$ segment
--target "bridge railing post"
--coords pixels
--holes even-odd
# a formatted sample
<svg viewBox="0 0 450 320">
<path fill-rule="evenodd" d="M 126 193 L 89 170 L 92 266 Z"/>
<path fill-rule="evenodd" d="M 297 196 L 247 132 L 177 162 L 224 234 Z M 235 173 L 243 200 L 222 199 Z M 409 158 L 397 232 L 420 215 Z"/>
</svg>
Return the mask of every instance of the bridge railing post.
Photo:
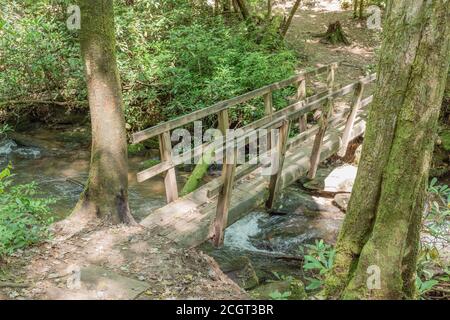
<svg viewBox="0 0 450 320">
<path fill-rule="evenodd" d="M 271 90 L 270 92 L 264 95 L 265 114 L 267 116 L 269 116 L 273 114 L 273 95 Z"/>
<path fill-rule="evenodd" d="M 219 193 L 216 211 L 216 215 L 214 223 L 214 230 L 213 243 L 215 247 L 219 247 L 223 245 L 224 239 L 224 234 L 228 221 L 228 215 L 231 199 L 233 186 L 234 184 L 236 168 L 237 152 L 237 148 L 233 142 L 232 150 L 226 149 L 222 172 L 223 185 L 222 186 Z"/>
<path fill-rule="evenodd" d="M 310 161 L 310 168 L 308 174 L 308 179 L 314 179 L 317 173 L 317 170 L 320 162 L 320 158 L 323 141 L 325 135 L 328 127 L 328 123 L 333 114 L 334 110 L 334 103 L 333 98 L 330 97 L 328 100 L 319 120 L 319 130 L 315 138 L 311 154 Z M 335 70 L 338 66 L 335 64 L 331 64 L 327 79 L 327 83 L 329 94 L 332 95 L 335 81 Z"/>
<path fill-rule="evenodd" d="M 338 156 L 344 157 L 347 151 L 355 121 L 358 112 L 361 106 L 361 102 L 364 94 L 365 85 L 361 80 L 356 87 L 350 113 L 347 120 L 345 128 L 343 133 L 341 147 L 338 152 Z"/>
<path fill-rule="evenodd" d="M 306 90 L 306 78 L 302 80 L 298 83 L 298 84 L 296 96 L 296 101 L 300 101 L 306 98 L 307 93 Z M 299 129 L 300 133 L 305 132 L 307 129 L 307 114 L 303 114 L 299 119 L 298 126 L 299 124 Z"/>
<path fill-rule="evenodd" d="M 175 168 L 171 168 L 165 172 L 164 181 L 167 203 L 170 203 L 178 199 L 178 189 Z M 172 147 L 171 142 L 170 131 L 167 131 L 159 135 L 159 143 L 161 162 L 172 162 Z"/>
<path fill-rule="evenodd" d="M 287 149 L 287 144 L 289 136 L 290 124 L 290 120 L 283 120 L 282 124 L 279 129 L 278 142 L 276 148 L 277 153 L 275 159 L 275 165 L 273 162 L 271 166 L 276 165 L 276 172 L 271 176 L 269 184 L 269 196 L 266 205 L 267 208 L 272 209 L 274 205 L 278 195 L 280 188 L 282 170 L 283 170 L 284 161 Z M 275 150 L 270 151 L 274 152 Z"/>
<path fill-rule="evenodd" d="M 273 94 L 271 90 L 270 92 L 264 95 L 265 114 L 267 116 L 272 116 L 273 114 Z M 269 132 L 267 135 L 267 148 L 270 149 L 271 145 L 271 136 Z"/>
</svg>

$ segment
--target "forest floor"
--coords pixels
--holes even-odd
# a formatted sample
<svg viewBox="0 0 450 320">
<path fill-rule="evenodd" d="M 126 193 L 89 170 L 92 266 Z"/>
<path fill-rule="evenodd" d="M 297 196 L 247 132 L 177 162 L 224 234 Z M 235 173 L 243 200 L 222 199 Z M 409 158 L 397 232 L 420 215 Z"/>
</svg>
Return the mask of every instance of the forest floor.
<svg viewBox="0 0 450 320">
<path fill-rule="evenodd" d="M 84 230 L 68 238 L 56 233 L 54 239 L 34 248 L 16 253 L 10 260 L 1 277 L 7 278 L 9 283 L 0 282 L 0 299 L 48 299 L 65 300 L 80 299 L 84 300 L 135 299 L 243 299 L 248 298 L 247 294 L 223 273 L 212 258 L 195 249 L 183 249 L 166 239 L 155 234 L 151 234 L 143 227 L 92 225 Z"/>
<path fill-rule="evenodd" d="M 147 232 L 144 228 L 120 226 L 115 227 L 95 225 L 69 238 L 60 237 L 56 234 L 53 240 L 27 250 L 17 252 L 0 270 L 0 299 L 244 299 L 250 297 L 222 272 L 216 262 L 210 257 L 199 250 L 178 248 L 175 244 L 164 238 Z M 367 66 L 374 63 L 374 52 L 379 43 L 379 33 L 368 30 L 362 22 L 352 19 L 350 12 L 323 12 L 311 10 L 301 10 L 295 17 L 287 39 L 292 46 L 297 49 L 302 58 L 301 68 L 312 67 L 338 61 L 344 61 L 350 65 L 346 71 L 338 74 L 339 83 L 349 83 L 355 81 L 368 70 Z M 352 42 L 350 46 L 335 46 L 322 43 L 315 35 L 325 32 L 328 23 L 340 20 L 347 35 Z"/>
<path fill-rule="evenodd" d="M 365 21 L 354 19 L 351 11 L 331 11 L 299 10 L 293 20 L 291 28 L 287 35 L 287 40 L 290 46 L 296 49 L 302 59 L 300 68 L 314 67 L 324 65 L 334 62 L 343 62 L 342 66 L 336 73 L 338 83 L 350 83 L 354 82 L 361 76 L 374 72 L 372 69 L 375 62 L 375 53 L 381 42 L 380 31 L 368 29 Z M 323 43 L 320 35 L 326 32 L 329 24 L 340 21 L 345 34 L 350 41 L 350 45 L 334 45 Z"/>
</svg>

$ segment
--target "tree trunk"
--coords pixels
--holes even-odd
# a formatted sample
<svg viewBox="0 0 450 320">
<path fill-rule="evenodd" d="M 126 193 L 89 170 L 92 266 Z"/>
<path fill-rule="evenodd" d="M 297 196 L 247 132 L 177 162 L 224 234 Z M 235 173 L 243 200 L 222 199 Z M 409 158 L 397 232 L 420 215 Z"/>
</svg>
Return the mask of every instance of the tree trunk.
<svg viewBox="0 0 450 320">
<path fill-rule="evenodd" d="M 102 218 L 114 223 L 134 223 L 128 204 L 128 177 L 127 146 L 120 80 L 115 55 L 115 36 L 113 0 L 81 0 L 80 5 L 82 19 L 80 36 L 81 46 L 81 51 L 84 63 L 88 92 L 92 130 L 92 141 L 91 160 L 88 183 L 71 217 L 77 219 L 81 223 L 96 218 Z"/>
<path fill-rule="evenodd" d="M 333 44 L 334 45 L 341 44 L 350 45 L 350 42 L 344 32 L 341 24 L 339 20 L 334 23 L 328 24 L 328 28 L 326 32 L 323 37 L 322 42 L 327 43 Z"/>
<path fill-rule="evenodd" d="M 359 18 L 362 19 L 363 19 L 364 15 L 364 0 L 359 0 Z"/>
<path fill-rule="evenodd" d="M 272 17 L 272 7 L 273 5 L 272 0 L 267 0 L 267 20 L 270 21 Z"/>
<path fill-rule="evenodd" d="M 240 11 L 244 20 L 248 20 L 250 18 L 250 14 L 246 0 L 236 0 L 236 3 L 239 8 Z"/>
<path fill-rule="evenodd" d="M 293 19 L 300 5 L 302 0 L 296 0 L 293 7 L 292 8 L 287 19 L 280 29 L 280 33 L 283 38 L 285 37 L 291 25 Z"/>
<path fill-rule="evenodd" d="M 353 17 L 356 18 L 358 17 L 358 10 L 359 4 L 359 0 L 354 0 L 353 3 Z"/>
<path fill-rule="evenodd" d="M 450 26 L 450 2 L 445 0 L 428 1 L 424 0 L 399 0 L 391 2 L 389 15 L 386 21 L 383 45 L 380 51 L 377 86 L 370 112 L 360 165 L 346 217 L 337 242 L 335 262 L 332 272 L 326 279 L 326 295 L 331 298 L 369 298 L 392 299 L 413 298 L 415 290 L 414 285 L 419 236 L 419 228 L 424 208 L 424 198 L 438 121 L 449 64 Z M 368 270 L 375 265 L 380 271 L 380 289 L 367 288 Z"/>
</svg>

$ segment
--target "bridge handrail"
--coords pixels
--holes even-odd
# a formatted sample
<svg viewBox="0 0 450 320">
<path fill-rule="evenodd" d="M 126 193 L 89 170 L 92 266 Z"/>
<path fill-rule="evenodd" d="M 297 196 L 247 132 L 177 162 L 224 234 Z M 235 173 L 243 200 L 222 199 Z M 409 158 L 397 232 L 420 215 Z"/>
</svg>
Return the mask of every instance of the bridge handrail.
<svg viewBox="0 0 450 320">
<path fill-rule="evenodd" d="M 323 104 L 330 99 L 334 99 L 348 94 L 352 92 L 357 88 L 359 84 L 367 84 L 375 80 L 377 74 L 372 74 L 362 78 L 358 81 L 345 86 L 341 86 L 335 89 L 331 92 L 327 90 L 298 102 L 294 103 L 289 106 L 264 117 L 241 128 L 243 131 L 243 136 L 237 138 L 237 144 L 246 139 L 246 135 L 249 131 L 261 128 L 266 128 L 272 124 L 280 122 L 287 118 L 291 120 L 301 117 L 301 116 L 317 109 Z M 212 143 L 205 143 L 201 145 L 174 157 L 167 161 L 162 162 L 138 173 L 137 178 L 138 182 L 142 182 L 176 167 L 185 162 L 187 158 L 191 159 L 199 156 L 204 153 L 205 149 L 212 146 Z M 227 143 L 234 139 L 234 137 L 223 140 L 223 146 L 215 150 L 218 156 L 213 160 L 217 160 L 223 152 Z"/>
<path fill-rule="evenodd" d="M 133 144 L 141 142 L 182 126 L 228 109 L 236 105 L 258 97 L 264 96 L 270 94 L 274 91 L 279 90 L 300 82 L 308 77 L 321 74 L 328 72 L 333 68 L 335 69 L 339 66 L 340 62 L 336 62 L 310 71 L 304 71 L 288 79 L 277 82 L 249 92 L 227 100 L 219 102 L 209 107 L 198 110 L 187 115 L 184 115 L 144 130 L 137 132 L 132 135 L 132 140 Z"/>
</svg>

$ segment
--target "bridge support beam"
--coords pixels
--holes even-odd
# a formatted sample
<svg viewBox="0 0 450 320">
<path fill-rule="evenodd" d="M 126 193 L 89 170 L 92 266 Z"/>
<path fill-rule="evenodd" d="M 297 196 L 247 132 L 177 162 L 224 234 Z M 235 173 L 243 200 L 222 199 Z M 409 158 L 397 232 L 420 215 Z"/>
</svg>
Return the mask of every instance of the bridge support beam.
<svg viewBox="0 0 450 320">
<path fill-rule="evenodd" d="M 352 105 L 350 114 L 349 114 L 342 138 L 342 144 L 340 149 L 337 154 L 341 157 L 344 157 L 347 151 L 348 147 L 350 141 L 351 133 L 353 129 L 357 114 L 361 106 L 361 100 L 362 102 L 365 86 L 361 80 L 355 90 L 355 93 Z"/>
<path fill-rule="evenodd" d="M 175 202 L 178 198 L 178 189 L 175 168 L 169 168 L 165 174 L 164 180 L 166 195 L 167 203 Z M 159 137 L 160 156 L 162 162 L 172 162 L 172 149 L 170 133 L 169 131 L 162 133 Z"/>
<path fill-rule="evenodd" d="M 266 205 L 267 208 L 272 209 L 276 201 L 281 185 L 280 180 L 282 173 L 287 147 L 288 137 L 289 139 L 290 121 L 288 120 L 284 120 L 281 125 L 279 129 L 278 142 L 276 147 L 277 149 L 275 156 L 271 158 L 275 160 L 272 166 L 275 166 L 276 172 L 271 178 L 269 184 L 269 196 Z"/>
<path fill-rule="evenodd" d="M 236 166 L 237 153 L 237 149 L 233 144 L 233 150 L 227 150 L 226 157 L 223 166 L 223 171 L 222 175 L 223 181 L 223 185 L 220 191 L 218 199 L 216 214 L 214 225 L 214 230 L 213 243 L 215 247 L 219 247 L 223 245 L 224 239 L 224 231 L 228 223 L 228 215 L 232 193 L 235 178 Z"/>
</svg>

